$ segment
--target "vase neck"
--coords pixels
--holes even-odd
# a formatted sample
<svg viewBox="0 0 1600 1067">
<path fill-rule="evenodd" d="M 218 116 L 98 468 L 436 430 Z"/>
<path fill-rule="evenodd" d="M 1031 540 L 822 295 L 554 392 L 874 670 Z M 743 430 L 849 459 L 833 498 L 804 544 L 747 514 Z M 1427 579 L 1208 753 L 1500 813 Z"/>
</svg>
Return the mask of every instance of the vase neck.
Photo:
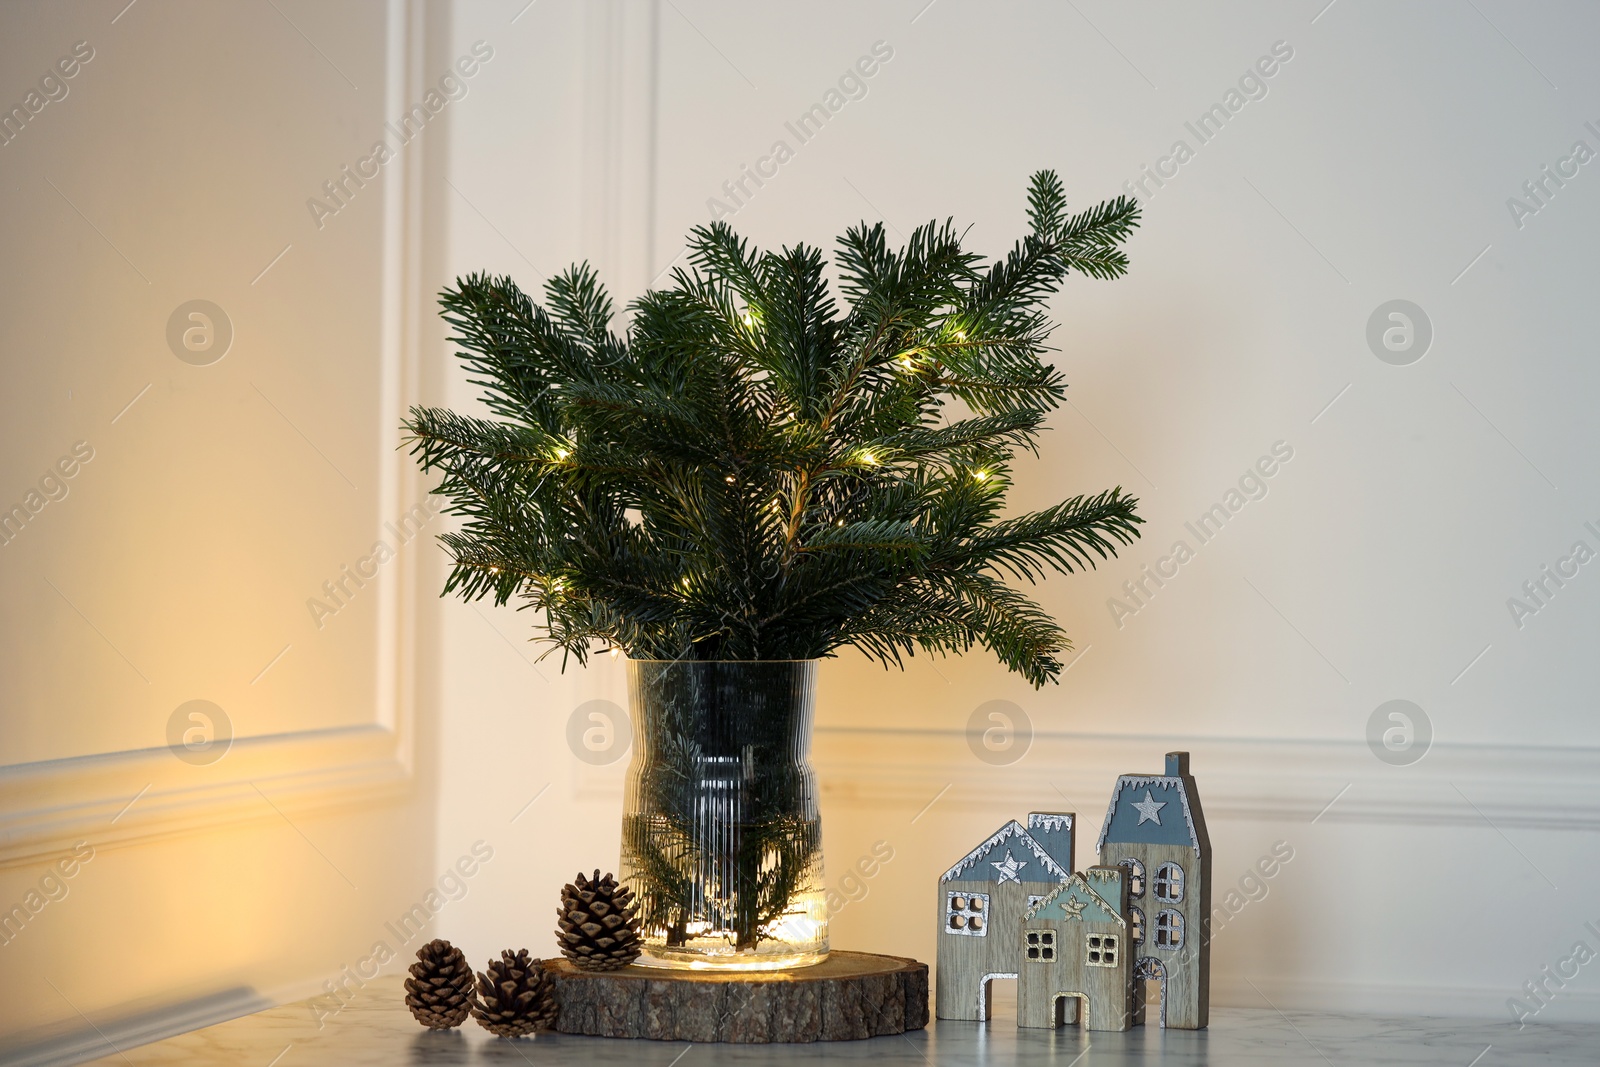
<svg viewBox="0 0 1600 1067">
<path fill-rule="evenodd" d="M 807 758 L 813 715 L 816 661 L 795 661 L 630 661 L 629 670 L 637 739 L 646 752 L 663 744 L 686 743 L 703 757 L 768 762 L 786 753 L 795 761 Z"/>
</svg>

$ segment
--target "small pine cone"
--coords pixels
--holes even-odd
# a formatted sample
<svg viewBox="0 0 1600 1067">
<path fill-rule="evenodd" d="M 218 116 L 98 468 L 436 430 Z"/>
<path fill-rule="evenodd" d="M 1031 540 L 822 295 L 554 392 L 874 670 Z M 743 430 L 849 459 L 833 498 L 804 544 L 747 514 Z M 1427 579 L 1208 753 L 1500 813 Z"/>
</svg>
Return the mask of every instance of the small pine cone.
<svg viewBox="0 0 1600 1067">
<path fill-rule="evenodd" d="M 418 961 L 409 968 L 410 977 L 405 982 L 407 1006 L 418 1021 L 428 1028 L 438 1030 L 448 1029 L 461 1025 L 467 1018 L 474 999 L 473 973 L 463 953 L 446 940 L 438 939 L 425 944 L 417 953 Z"/>
<path fill-rule="evenodd" d="M 471 1013 L 481 1026 L 500 1037 L 512 1038 L 525 1036 L 539 1030 L 554 1029 L 557 1015 L 554 982 L 544 970 L 539 959 L 532 959 L 526 949 L 516 951 L 502 950 L 500 961 L 490 960 L 486 972 L 478 974 L 478 996 Z"/>
<path fill-rule="evenodd" d="M 630 888 L 619 885 L 609 872 L 602 878 L 597 868 L 591 879 L 578 872 L 575 884 L 568 884 L 562 891 L 556 934 L 561 953 L 577 967 L 595 971 L 613 970 L 627 966 L 639 956 L 642 948 L 637 917 L 638 905 Z"/>
</svg>

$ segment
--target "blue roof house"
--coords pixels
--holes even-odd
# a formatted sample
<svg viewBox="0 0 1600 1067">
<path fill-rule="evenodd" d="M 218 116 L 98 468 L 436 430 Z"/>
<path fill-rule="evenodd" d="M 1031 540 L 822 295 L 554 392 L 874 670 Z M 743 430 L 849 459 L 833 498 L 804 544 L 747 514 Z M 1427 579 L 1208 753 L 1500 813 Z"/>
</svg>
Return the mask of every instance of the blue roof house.
<svg viewBox="0 0 1600 1067">
<path fill-rule="evenodd" d="M 1183 1029 L 1203 1029 L 1208 1023 L 1209 966 L 1208 919 L 1211 909 L 1211 849 L 1187 752 L 1167 753 L 1164 775 L 1123 775 L 1118 779 L 1097 845 L 1100 865 L 1123 867 L 1128 873 L 1128 912 L 1136 1011 L 1148 1024 L 1148 999 L 1152 983 L 1159 998 L 1160 1026 Z"/>
</svg>

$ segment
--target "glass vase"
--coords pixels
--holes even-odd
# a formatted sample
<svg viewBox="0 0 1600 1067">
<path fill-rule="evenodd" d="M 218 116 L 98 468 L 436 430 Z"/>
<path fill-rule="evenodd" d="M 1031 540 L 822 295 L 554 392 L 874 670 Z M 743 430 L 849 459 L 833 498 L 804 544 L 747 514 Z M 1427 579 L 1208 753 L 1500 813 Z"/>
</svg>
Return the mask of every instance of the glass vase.
<svg viewBox="0 0 1600 1067">
<path fill-rule="evenodd" d="M 639 963 L 661 967 L 730 970 L 777 970 L 819 963 L 828 953 L 828 915 L 824 896 L 821 830 L 815 776 L 808 765 L 817 661 L 629 661 L 629 677 L 634 738 L 623 820 L 621 871 L 639 900 L 645 948 Z"/>
</svg>

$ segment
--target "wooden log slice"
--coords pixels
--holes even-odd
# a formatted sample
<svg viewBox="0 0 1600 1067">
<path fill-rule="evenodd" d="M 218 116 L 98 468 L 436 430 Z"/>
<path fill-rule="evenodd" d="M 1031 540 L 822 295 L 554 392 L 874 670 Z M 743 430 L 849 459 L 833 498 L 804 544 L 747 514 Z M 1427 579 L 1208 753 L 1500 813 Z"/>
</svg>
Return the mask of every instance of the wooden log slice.
<svg viewBox="0 0 1600 1067">
<path fill-rule="evenodd" d="M 597 1036 L 697 1042 L 788 1043 L 861 1039 L 922 1029 L 928 1022 L 928 966 L 912 959 L 836 950 L 822 963 L 788 972 L 744 972 L 728 974 L 634 966 L 610 972 L 583 972 L 565 960 L 546 960 L 544 966 L 555 980 L 559 1032 Z"/>
</svg>

